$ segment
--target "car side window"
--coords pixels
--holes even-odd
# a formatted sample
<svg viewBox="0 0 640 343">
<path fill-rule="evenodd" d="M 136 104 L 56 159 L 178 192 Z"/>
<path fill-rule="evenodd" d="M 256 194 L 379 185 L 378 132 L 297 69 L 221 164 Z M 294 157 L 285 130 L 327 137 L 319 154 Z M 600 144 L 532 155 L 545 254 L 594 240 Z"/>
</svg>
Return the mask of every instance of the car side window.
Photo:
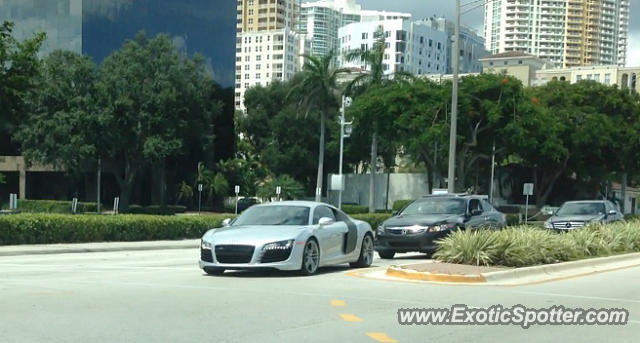
<svg viewBox="0 0 640 343">
<path fill-rule="evenodd" d="M 491 212 L 495 211 L 495 209 L 488 201 L 484 200 L 482 200 L 481 203 L 483 208 L 485 212 Z"/>
<path fill-rule="evenodd" d="M 336 209 L 332 209 L 333 212 L 335 216 L 337 222 L 346 222 L 350 221 L 348 216 L 341 211 Z"/>
<path fill-rule="evenodd" d="M 479 210 L 482 211 L 482 207 L 480 203 L 479 199 L 471 199 L 469 202 L 469 213 L 471 213 L 475 210 Z"/>
<path fill-rule="evenodd" d="M 335 220 L 336 218 L 333 212 L 329 207 L 325 206 L 319 206 L 315 208 L 313 218 L 313 224 L 318 224 L 320 219 L 324 217 L 327 217 L 332 219 Z"/>
</svg>

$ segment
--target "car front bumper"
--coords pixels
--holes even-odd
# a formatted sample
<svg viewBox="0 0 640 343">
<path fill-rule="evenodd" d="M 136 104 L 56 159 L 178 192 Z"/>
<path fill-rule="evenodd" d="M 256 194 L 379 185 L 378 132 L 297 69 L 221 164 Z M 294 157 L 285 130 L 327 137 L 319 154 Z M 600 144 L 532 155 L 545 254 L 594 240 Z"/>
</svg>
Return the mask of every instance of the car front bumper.
<svg viewBox="0 0 640 343">
<path fill-rule="evenodd" d="M 246 270 L 258 270 L 271 269 L 287 271 L 290 270 L 300 270 L 303 252 L 303 246 L 299 245 L 294 245 L 288 257 L 284 260 L 276 262 L 262 262 L 265 256 L 265 252 L 263 251 L 261 245 L 255 248 L 250 260 L 245 263 L 235 263 L 221 262 L 217 256 L 216 257 L 215 249 L 205 249 L 201 248 L 201 254 L 199 262 L 199 268 L 204 269 Z"/>
<path fill-rule="evenodd" d="M 447 231 L 441 231 L 443 232 L 423 233 L 415 234 L 397 235 L 385 233 L 377 235 L 374 250 L 379 251 L 393 251 L 402 253 L 405 252 L 420 252 L 431 253 L 435 251 L 437 247 L 436 241 L 446 236 L 451 232 Z"/>
</svg>

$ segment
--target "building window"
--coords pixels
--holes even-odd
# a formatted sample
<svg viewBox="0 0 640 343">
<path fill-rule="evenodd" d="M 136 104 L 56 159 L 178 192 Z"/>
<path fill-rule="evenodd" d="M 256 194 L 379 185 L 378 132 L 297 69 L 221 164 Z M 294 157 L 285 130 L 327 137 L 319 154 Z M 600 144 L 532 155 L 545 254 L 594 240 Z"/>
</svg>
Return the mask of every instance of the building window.
<svg viewBox="0 0 640 343">
<path fill-rule="evenodd" d="M 260 79 L 261 78 L 261 74 L 260 73 L 256 73 L 256 79 Z"/>
<path fill-rule="evenodd" d="M 523 62 L 524 61 L 520 60 L 519 59 L 518 64 L 522 65 L 520 64 L 523 64 Z"/>
<path fill-rule="evenodd" d="M 606 73 L 604 79 L 604 84 L 606 85 L 610 85 L 611 81 L 611 75 L 610 73 Z"/>
<path fill-rule="evenodd" d="M 594 74 L 594 81 L 599 82 L 600 82 L 600 74 Z"/>
<path fill-rule="evenodd" d="M 582 79 L 582 75 L 577 75 L 576 78 L 577 82 L 580 82 Z"/>
<path fill-rule="evenodd" d="M 256 57 L 256 61 L 261 61 L 261 55 L 257 55 Z"/>
<path fill-rule="evenodd" d="M 362 32 L 362 39 L 368 39 L 368 33 L 364 32 L 363 34 Z"/>
</svg>

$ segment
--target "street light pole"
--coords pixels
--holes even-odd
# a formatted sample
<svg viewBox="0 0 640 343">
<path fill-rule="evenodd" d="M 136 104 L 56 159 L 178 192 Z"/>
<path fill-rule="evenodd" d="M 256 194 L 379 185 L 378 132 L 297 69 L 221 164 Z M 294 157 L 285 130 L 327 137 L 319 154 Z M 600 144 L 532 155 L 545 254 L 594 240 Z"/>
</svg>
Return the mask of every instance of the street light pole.
<svg viewBox="0 0 640 343">
<path fill-rule="evenodd" d="M 459 56 L 460 52 L 459 48 L 460 32 L 460 25 L 461 9 L 460 0 L 456 0 L 456 13 L 453 48 L 452 55 L 453 79 L 452 82 L 452 105 L 450 131 L 448 171 L 448 177 L 447 181 L 448 185 L 448 193 L 455 193 L 455 169 L 456 149 L 458 102 L 458 84 L 459 62 Z"/>
<path fill-rule="evenodd" d="M 494 183 L 495 162 L 495 143 L 494 141 L 492 149 L 491 168 L 491 177 L 489 195 L 489 203 L 493 203 Z"/>
<path fill-rule="evenodd" d="M 348 98 L 343 95 L 342 100 L 340 111 L 340 141 L 339 164 L 339 168 L 340 188 L 338 191 L 338 208 L 341 209 L 343 188 L 344 188 L 343 167 L 343 155 L 345 132 L 345 125 L 349 124 L 345 120 L 345 108 L 351 105 L 351 98 Z"/>
</svg>

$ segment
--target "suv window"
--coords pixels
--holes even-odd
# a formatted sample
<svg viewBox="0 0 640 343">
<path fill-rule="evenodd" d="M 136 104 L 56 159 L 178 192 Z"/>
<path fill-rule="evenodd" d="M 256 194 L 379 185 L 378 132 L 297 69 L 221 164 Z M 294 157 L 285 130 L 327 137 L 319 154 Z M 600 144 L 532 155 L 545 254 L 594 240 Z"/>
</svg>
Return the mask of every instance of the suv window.
<svg viewBox="0 0 640 343">
<path fill-rule="evenodd" d="M 481 204 L 485 212 L 491 212 L 495 210 L 491 204 L 487 201 L 482 199 Z"/>
<path fill-rule="evenodd" d="M 330 218 L 334 220 L 336 219 L 334 214 L 332 210 L 328 207 L 324 206 L 319 206 L 314 210 L 313 223 L 314 224 L 318 224 L 319 220 L 324 217 L 326 217 Z"/>
<path fill-rule="evenodd" d="M 483 210 L 479 199 L 470 199 L 469 202 L 469 213 L 472 213 L 473 210 L 478 210 L 482 211 Z"/>
</svg>

